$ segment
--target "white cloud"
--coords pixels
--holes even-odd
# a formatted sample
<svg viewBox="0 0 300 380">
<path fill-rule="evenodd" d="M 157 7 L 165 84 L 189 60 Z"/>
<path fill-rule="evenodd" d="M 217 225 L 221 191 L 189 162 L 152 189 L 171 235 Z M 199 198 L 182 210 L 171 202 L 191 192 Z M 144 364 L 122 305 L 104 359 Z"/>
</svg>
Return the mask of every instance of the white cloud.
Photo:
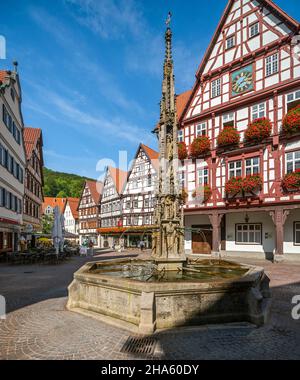
<svg viewBox="0 0 300 380">
<path fill-rule="evenodd" d="M 59 115 L 63 116 L 63 124 L 67 127 L 72 128 L 78 132 L 83 133 L 92 138 L 98 140 L 103 144 L 106 142 L 111 145 L 111 140 L 104 140 L 105 136 L 114 137 L 114 141 L 119 140 L 134 144 L 137 144 L 142 141 L 146 143 L 154 143 L 154 137 L 150 134 L 150 130 L 143 129 L 127 121 L 119 116 L 114 116 L 109 118 L 98 112 L 85 111 L 76 104 L 71 101 L 69 97 L 65 97 L 34 82 L 30 82 L 26 81 L 34 90 L 43 101 L 47 103 L 48 107 L 50 106 L 56 116 L 56 120 L 59 120 Z M 35 106 L 35 111 L 38 111 L 48 117 L 49 113 L 41 106 Z"/>
<path fill-rule="evenodd" d="M 107 39 L 117 39 L 127 37 L 129 34 L 133 36 L 138 36 L 143 27 L 143 16 L 137 2 L 132 0 L 65 0 L 65 2 L 78 22 L 83 25 L 102 38 Z"/>
</svg>

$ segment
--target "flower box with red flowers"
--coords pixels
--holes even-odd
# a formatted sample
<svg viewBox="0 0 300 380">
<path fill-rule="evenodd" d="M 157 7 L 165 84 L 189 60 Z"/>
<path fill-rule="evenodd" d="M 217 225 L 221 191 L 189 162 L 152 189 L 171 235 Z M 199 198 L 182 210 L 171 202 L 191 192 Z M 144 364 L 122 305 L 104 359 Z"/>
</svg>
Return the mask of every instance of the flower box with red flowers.
<svg viewBox="0 0 300 380">
<path fill-rule="evenodd" d="M 258 143 L 269 137 L 270 137 L 272 129 L 272 125 L 271 121 L 267 118 L 263 117 L 264 118 L 259 118 L 254 120 L 249 124 L 247 129 L 245 132 L 245 141 L 248 142 Z"/>
<path fill-rule="evenodd" d="M 206 136 L 200 136 L 196 138 L 195 138 L 192 144 L 191 143 L 190 154 L 191 158 L 193 158 L 195 159 L 207 154 L 210 151 L 211 145 L 210 139 Z"/>
<path fill-rule="evenodd" d="M 178 145 L 178 156 L 179 160 L 183 161 L 184 160 L 188 157 L 188 152 L 187 147 L 185 143 L 186 142 L 179 142 Z"/>
<path fill-rule="evenodd" d="M 249 175 L 244 178 L 240 177 L 234 177 L 228 180 L 225 186 L 225 190 L 228 196 L 229 195 L 234 196 L 240 193 L 241 193 L 244 198 L 246 194 L 252 193 L 258 190 L 261 190 L 262 186 L 262 179 L 260 175 Z"/>
<path fill-rule="evenodd" d="M 283 132 L 289 135 L 295 133 L 300 132 L 300 105 L 290 110 L 285 116 L 282 124 Z"/>
<path fill-rule="evenodd" d="M 206 185 L 202 186 L 198 186 L 200 187 L 194 191 L 192 195 L 193 198 L 201 198 L 201 199 L 203 203 L 207 202 L 210 198 L 212 194 L 212 191 L 210 185 Z"/>
<path fill-rule="evenodd" d="M 227 126 L 222 130 L 218 136 L 217 141 L 218 147 L 223 148 L 221 147 L 235 146 L 239 144 L 240 140 L 240 135 L 236 128 L 235 128 L 231 126 Z"/>
<path fill-rule="evenodd" d="M 282 181 L 282 188 L 286 191 L 288 192 L 293 191 L 300 191 L 300 169 L 297 169 L 296 171 L 285 175 Z"/>
</svg>

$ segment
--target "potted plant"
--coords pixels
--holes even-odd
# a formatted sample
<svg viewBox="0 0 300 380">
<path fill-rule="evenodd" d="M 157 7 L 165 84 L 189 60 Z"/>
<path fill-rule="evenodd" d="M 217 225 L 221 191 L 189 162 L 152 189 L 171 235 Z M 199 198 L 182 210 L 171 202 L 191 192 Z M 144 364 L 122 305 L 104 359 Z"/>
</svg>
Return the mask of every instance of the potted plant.
<svg viewBox="0 0 300 380">
<path fill-rule="evenodd" d="M 218 147 L 225 147 L 234 145 L 238 145 L 240 141 L 240 135 L 236 128 L 235 128 L 231 126 L 227 126 L 222 130 L 218 136 L 217 141 Z"/>
<path fill-rule="evenodd" d="M 206 154 L 210 151 L 210 147 L 211 145 L 210 140 L 207 136 L 203 135 L 205 136 L 200 136 L 194 139 L 193 143 L 191 144 L 190 153 L 191 158 L 198 158 Z"/>
<path fill-rule="evenodd" d="M 260 175 L 248 175 L 250 176 L 246 176 L 242 181 L 242 189 L 244 193 L 249 193 L 262 188 L 262 179 Z"/>
<path fill-rule="evenodd" d="M 244 197 L 245 193 L 249 193 L 257 190 L 262 188 L 262 179 L 260 175 L 249 175 L 244 178 L 240 177 L 234 177 L 228 180 L 225 186 L 225 190 L 228 195 L 235 195 L 241 192 Z"/>
<path fill-rule="evenodd" d="M 186 142 L 179 142 L 178 145 L 178 156 L 179 160 L 183 161 L 184 160 L 188 157 L 188 152 L 187 147 L 185 143 Z"/>
<path fill-rule="evenodd" d="M 298 106 L 290 110 L 285 116 L 283 120 L 282 129 L 283 127 L 283 132 L 287 134 L 292 134 L 298 132 L 300 132 L 300 105 L 298 105 Z"/>
<path fill-rule="evenodd" d="M 282 187 L 285 191 L 289 192 L 290 191 L 299 191 L 300 189 L 300 169 L 297 169 L 296 171 L 285 175 L 282 181 Z"/>
<path fill-rule="evenodd" d="M 270 137 L 272 129 L 272 125 L 271 121 L 267 118 L 263 117 L 264 118 L 259 118 L 252 121 L 248 126 L 248 127 L 245 132 L 245 141 L 248 142 L 258 143 L 269 137 Z"/>
<path fill-rule="evenodd" d="M 242 177 L 231 177 L 227 182 L 225 186 L 225 190 L 228 195 L 233 195 L 237 194 L 242 191 Z"/>
</svg>

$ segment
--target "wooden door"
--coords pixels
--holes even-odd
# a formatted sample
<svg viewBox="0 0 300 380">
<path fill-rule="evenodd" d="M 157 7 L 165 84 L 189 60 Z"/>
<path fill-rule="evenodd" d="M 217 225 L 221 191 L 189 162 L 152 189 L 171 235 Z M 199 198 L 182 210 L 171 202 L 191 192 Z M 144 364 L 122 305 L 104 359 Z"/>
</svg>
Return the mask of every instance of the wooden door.
<svg viewBox="0 0 300 380">
<path fill-rule="evenodd" d="M 197 232 L 193 232 L 192 235 L 192 252 L 195 254 L 211 254 L 212 246 L 212 231 L 210 230 L 211 226 L 198 226 L 192 228 L 196 228 L 203 229 L 201 233 Z"/>
</svg>

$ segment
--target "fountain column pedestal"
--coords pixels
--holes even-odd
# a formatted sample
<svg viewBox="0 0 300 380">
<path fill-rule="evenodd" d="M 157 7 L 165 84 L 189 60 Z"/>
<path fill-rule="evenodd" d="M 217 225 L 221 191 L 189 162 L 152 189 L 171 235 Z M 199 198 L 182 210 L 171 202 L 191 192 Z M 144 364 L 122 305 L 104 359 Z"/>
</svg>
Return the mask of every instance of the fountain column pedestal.
<svg viewBox="0 0 300 380">
<path fill-rule="evenodd" d="M 162 270 L 169 271 L 181 271 L 184 265 L 185 263 L 186 265 L 187 259 L 185 258 L 155 258 L 154 261 L 157 266 L 158 271 L 164 271 Z"/>
</svg>

